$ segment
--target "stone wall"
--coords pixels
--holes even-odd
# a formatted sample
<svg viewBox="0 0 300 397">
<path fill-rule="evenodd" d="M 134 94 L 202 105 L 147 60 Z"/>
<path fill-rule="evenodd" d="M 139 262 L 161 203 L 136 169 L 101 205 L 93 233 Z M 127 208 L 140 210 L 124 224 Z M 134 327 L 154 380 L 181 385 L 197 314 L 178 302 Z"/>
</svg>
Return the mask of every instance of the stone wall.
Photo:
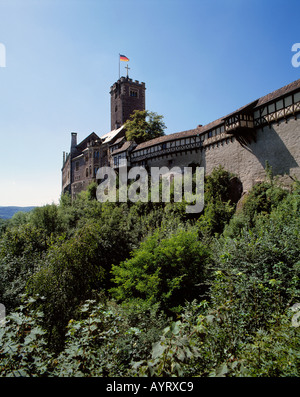
<svg viewBox="0 0 300 397">
<path fill-rule="evenodd" d="M 248 147 L 244 147 L 234 138 L 230 139 L 228 143 L 224 141 L 209 147 L 205 148 L 203 159 L 201 165 L 205 167 L 205 172 L 209 174 L 216 167 L 220 165 L 225 169 L 237 175 L 240 179 L 243 185 L 243 190 L 247 191 L 256 183 L 264 179 L 266 162 L 267 161 L 272 168 L 273 174 L 282 176 L 286 184 L 292 181 L 287 175 L 295 176 L 300 179 L 300 147 L 299 143 L 300 127 L 300 115 L 290 117 L 286 120 L 283 119 L 278 122 L 274 123 L 257 130 L 256 135 L 256 142 L 252 142 Z"/>
<path fill-rule="evenodd" d="M 186 152 L 180 152 L 172 154 L 164 155 L 160 157 L 156 157 L 152 159 L 147 161 L 147 165 L 150 167 L 161 167 L 165 166 L 169 168 L 171 168 L 175 166 L 177 166 L 181 168 L 189 166 L 189 164 L 193 163 L 199 165 L 200 165 L 201 161 L 201 151 L 200 148 L 197 152 L 193 150 Z"/>
<path fill-rule="evenodd" d="M 110 91 L 111 99 L 111 129 L 119 128 L 127 121 L 132 113 L 136 110 L 145 110 L 145 83 L 139 83 L 139 81 L 134 81 L 128 78 L 122 77 L 112 86 Z"/>
</svg>

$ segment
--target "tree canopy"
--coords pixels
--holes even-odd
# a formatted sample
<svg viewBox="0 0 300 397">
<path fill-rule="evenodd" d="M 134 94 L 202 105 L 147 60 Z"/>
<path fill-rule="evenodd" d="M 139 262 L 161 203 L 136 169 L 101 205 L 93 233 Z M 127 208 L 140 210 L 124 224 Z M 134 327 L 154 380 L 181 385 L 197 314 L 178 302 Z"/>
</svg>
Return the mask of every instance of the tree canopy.
<svg viewBox="0 0 300 397">
<path fill-rule="evenodd" d="M 164 131 L 166 127 L 163 121 L 163 116 L 156 114 L 158 113 L 148 111 L 146 110 L 142 111 L 136 110 L 130 117 L 130 119 L 125 123 L 126 133 L 126 139 L 129 141 L 134 141 L 139 144 L 152 139 L 165 135 Z"/>
<path fill-rule="evenodd" d="M 220 167 L 204 178 L 205 209 L 196 216 L 187 216 L 182 202 L 143 202 L 101 203 L 93 198 L 93 185 L 77 195 L 73 201 L 68 193 L 62 196 L 59 204 L 48 205 L 17 215 L 7 221 L 0 230 L 0 376 L 69 377 L 126 377 L 130 376 L 181 377 L 299 377 L 300 371 L 300 307 L 299 303 L 300 295 L 300 184 L 298 180 L 288 191 L 271 178 L 254 186 L 238 207 L 230 198 L 231 174 Z"/>
</svg>

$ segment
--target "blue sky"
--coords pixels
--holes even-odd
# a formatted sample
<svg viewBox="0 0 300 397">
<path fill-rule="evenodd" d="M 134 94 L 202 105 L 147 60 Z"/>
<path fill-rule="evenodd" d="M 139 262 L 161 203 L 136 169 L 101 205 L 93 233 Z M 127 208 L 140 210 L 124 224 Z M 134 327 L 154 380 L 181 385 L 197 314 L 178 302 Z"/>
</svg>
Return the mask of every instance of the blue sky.
<svg viewBox="0 0 300 397">
<path fill-rule="evenodd" d="M 278 88 L 300 78 L 300 69 L 292 66 L 292 44 L 300 42 L 299 16 L 300 2 L 291 0 L 38 0 L 0 0 L 0 42 L 6 47 L 6 67 L 0 67 L 0 136 L 1 140 L 0 175 L 0 205 L 41 205 L 59 201 L 61 189 L 62 152 L 69 151 L 71 132 L 77 132 L 79 142 L 94 131 L 100 136 L 110 131 L 110 87 L 119 77 L 119 52 L 129 57 L 130 77 L 146 83 L 146 108 L 164 116 L 167 134 L 195 128 L 199 124 L 206 124 Z M 121 63 L 121 75 L 126 75 L 125 63 Z"/>
</svg>

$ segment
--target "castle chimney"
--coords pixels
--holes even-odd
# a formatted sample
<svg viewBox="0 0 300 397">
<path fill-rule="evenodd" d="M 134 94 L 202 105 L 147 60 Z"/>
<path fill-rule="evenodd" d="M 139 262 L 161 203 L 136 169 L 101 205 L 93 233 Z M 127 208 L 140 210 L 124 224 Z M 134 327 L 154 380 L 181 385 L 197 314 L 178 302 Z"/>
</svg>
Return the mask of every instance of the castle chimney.
<svg viewBox="0 0 300 397">
<path fill-rule="evenodd" d="M 71 153 L 74 152 L 75 148 L 76 150 L 77 142 L 77 133 L 73 132 L 71 134 Z"/>
</svg>

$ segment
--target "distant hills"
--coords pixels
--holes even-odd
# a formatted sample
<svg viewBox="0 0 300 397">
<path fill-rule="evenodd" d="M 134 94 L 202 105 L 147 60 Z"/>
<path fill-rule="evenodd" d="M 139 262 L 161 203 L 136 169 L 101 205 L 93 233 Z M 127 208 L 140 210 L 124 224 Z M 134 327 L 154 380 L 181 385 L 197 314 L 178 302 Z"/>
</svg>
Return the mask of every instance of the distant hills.
<svg viewBox="0 0 300 397">
<path fill-rule="evenodd" d="M 35 206 L 24 207 L 12 206 L 0 206 L 0 218 L 5 219 L 10 219 L 15 213 L 20 212 L 28 212 L 35 208 Z"/>
</svg>

